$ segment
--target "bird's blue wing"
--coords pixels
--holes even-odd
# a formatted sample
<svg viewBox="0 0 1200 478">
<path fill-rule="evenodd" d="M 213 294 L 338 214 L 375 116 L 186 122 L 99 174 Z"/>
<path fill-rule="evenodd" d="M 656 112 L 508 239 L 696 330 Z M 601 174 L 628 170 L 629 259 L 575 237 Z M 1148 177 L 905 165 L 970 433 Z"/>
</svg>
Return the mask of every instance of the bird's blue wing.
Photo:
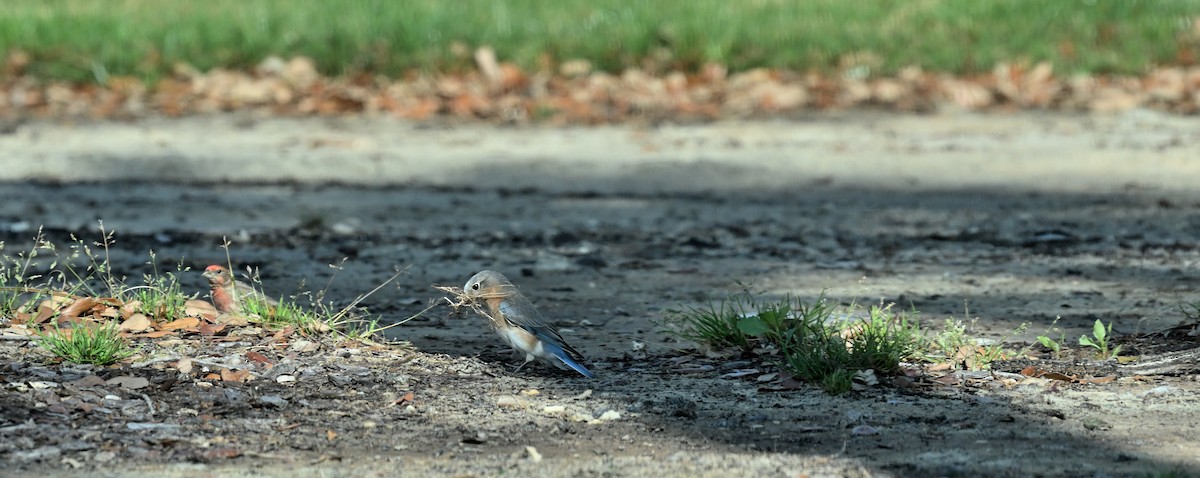
<svg viewBox="0 0 1200 478">
<path fill-rule="evenodd" d="M 554 327 L 545 322 L 541 315 L 531 302 L 519 293 L 501 300 L 499 307 L 501 315 L 509 322 L 524 329 L 537 337 L 543 344 L 543 349 L 555 356 L 566 365 L 590 379 L 594 375 L 585 367 L 579 363 L 584 360 L 582 354 L 568 344 Z"/>
</svg>

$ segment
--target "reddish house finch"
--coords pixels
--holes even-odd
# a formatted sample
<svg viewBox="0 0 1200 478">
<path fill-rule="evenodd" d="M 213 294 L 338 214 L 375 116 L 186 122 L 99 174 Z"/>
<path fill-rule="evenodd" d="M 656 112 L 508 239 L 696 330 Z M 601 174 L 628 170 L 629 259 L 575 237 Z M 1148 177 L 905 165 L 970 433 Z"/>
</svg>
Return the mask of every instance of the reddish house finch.
<svg viewBox="0 0 1200 478">
<path fill-rule="evenodd" d="M 277 305 L 276 301 L 267 297 L 249 285 L 236 280 L 231 272 L 221 265 L 209 265 L 203 274 L 211 286 L 211 299 L 218 312 L 238 314 L 242 313 L 245 305 L 251 300 L 256 301 L 264 305 L 273 306 Z"/>
</svg>

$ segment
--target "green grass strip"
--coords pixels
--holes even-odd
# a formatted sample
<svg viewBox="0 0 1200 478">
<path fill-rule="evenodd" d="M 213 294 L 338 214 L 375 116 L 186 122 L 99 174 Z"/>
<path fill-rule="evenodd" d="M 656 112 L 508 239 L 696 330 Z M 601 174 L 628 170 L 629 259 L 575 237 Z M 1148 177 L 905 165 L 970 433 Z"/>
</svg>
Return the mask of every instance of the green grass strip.
<svg viewBox="0 0 1200 478">
<path fill-rule="evenodd" d="M 1200 50 L 1200 0 L 694 0 L 680 1 L 576 0 L 545 1 L 527 0 L 360 0 L 345 2 L 306 0 L 4 0 L 0 13 L 0 52 L 19 48 L 32 56 L 27 71 L 40 78 L 91 82 L 118 75 L 155 79 L 168 73 L 175 62 L 187 62 L 199 68 L 250 68 L 268 55 L 312 57 L 325 74 L 380 73 L 395 77 L 414 70 L 458 71 L 471 66 L 470 49 L 491 44 L 502 60 L 514 61 L 528 69 L 572 59 L 587 59 L 600 69 L 618 71 L 658 57 L 661 67 L 692 70 L 709 61 L 724 64 L 736 71 L 757 67 L 827 71 L 837 68 L 843 59 L 854 55 L 870 67 L 869 74 L 890 74 L 910 64 L 936 71 L 965 74 L 990 70 L 998 61 L 1051 61 L 1060 73 L 1141 73 L 1155 64 L 1177 64 Z"/>
</svg>

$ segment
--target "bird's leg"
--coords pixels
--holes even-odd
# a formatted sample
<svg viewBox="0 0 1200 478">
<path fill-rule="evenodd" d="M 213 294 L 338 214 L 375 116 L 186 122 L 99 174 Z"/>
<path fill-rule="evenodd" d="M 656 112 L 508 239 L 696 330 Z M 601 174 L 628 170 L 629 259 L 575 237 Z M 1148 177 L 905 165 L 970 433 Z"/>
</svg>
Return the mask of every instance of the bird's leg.
<svg viewBox="0 0 1200 478">
<path fill-rule="evenodd" d="M 524 366 L 528 364 L 535 359 L 534 358 L 534 357 L 530 355 L 526 354 L 526 356 L 525 360 L 516 367 L 513 371 L 515 373 L 521 370 Z M 515 351 L 519 353 L 521 352 L 519 351 Z"/>
</svg>

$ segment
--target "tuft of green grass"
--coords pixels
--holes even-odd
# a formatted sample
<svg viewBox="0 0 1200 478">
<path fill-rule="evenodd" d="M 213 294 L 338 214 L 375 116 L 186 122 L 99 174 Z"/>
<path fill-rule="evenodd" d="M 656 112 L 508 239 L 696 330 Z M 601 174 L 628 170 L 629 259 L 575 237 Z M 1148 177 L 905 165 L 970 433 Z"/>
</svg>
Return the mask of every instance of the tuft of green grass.
<svg viewBox="0 0 1200 478">
<path fill-rule="evenodd" d="M 882 373 L 893 373 L 899 369 L 900 362 L 918 352 L 923 339 L 917 323 L 883 305 L 868 307 L 864 317 L 857 317 L 857 307 L 840 308 L 832 304 L 822 296 L 810 302 L 788 296 L 776 301 L 760 301 L 747 291 L 704 309 L 668 310 L 665 322 L 677 336 L 717 348 L 735 347 L 747 352 L 762 349 L 774 350 L 783 357 L 781 366 L 800 379 L 817 384 L 830 393 L 842 393 L 850 389 L 855 373 L 862 370 L 872 370 Z"/>
<path fill-rule="evenodd" d="M 60 329 L 56 324 L 53 331 L 40 333 L 36 343 L 64 361 L 81 364 L 107 365 L 123 359 L 133 354 L 133 350 L 119 334 L 116 323 L 109 323 L 93 326 L 76 326 L 67 330 Z"/>
<path fill-rule="evenodd" d="M 874 305 L 866 309 L 866 317 L 843 320 L 830 320 L 835 309 L 823 306 L 812 309 L 816 314 L 800 316 L 800 323 L 794 330 L 798 332 L 784 349 L 785 368 L 799 378 L 818 383 L 828 392 L 836 394 L 851 390 L 853 376 L 859 371 L 872 370 L 885 374 L 896 373 L 902 361 L 911 357 L 919 351 L 924 339 L 916 321 L 893 311 L 891 305 Z M 853 308 L 847 317 L 854 317 L 858 311 Z"/>
<path fill-rule="evenodd" d="M 1200 3 L 1188 0 L 1127 1 L 957 0 L 899 1 L 787 0 L 644 2 L 613 0 L 465 0 L 449 2 L 435 0 L 331 2 L 255 1 L 222 0 L 161 2 L 149 0 L 6 0 L 0 12 L 0 52 L 24 51 L 31 58 L 26 71 L 40 78 L 104 84 L 114 77 L 127 76 L 151 81 L 169 76 L 175 63 L 188 63 L 202 70 L 217 68 L 251 69 L 268 55 L 311 57 L 323 73 L 334 75 L 377 74 L 399 77 L 415 70 L 459 71 L 473 67 L 472 49 L 492 45 L 501 61 L 513 61 L 532 72 L 571 59 L 583 59 L 609 73 L 629 68 L 696 70 L 708 62 L 727 65 L 733 72 L 768 66 L 802 72 L 844 70 L 867 75 L 892 74 L 907 66 L 960 74 L 983 73 L 1004 61 L 1051 62 L 1060 73 L 1142 73 L 1154 65 L 1173 64 L 1200 45 L 1192 23 L 1200 16 Z"/>
<path fill-rule="evenodd" d="M 748 335 L 739 324 L 746 313 L 746 305 L 744 301 L 751 298 L 748 293 L 729 297 L 717 305 L 711 304 L 706 308 L 669 309 L 665 311 L 666 322 L 679 328 L 669 331 L 682 338 L 717 348 L 736 348 L 749 352 L 753 347 L 752 335 L 755 331 L 749 325 L 745 326 L 752 329 Z"/>
</svg>

